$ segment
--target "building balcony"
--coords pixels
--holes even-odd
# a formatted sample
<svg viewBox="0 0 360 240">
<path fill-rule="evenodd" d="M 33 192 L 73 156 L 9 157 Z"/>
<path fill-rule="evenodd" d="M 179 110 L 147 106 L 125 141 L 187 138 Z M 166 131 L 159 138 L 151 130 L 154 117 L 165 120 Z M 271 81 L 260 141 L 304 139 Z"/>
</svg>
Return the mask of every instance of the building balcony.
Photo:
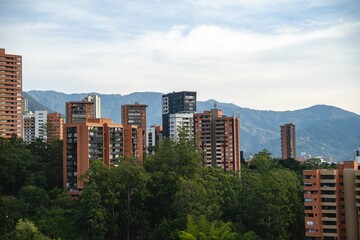
<svg viewBox="0 0 360 240">
<path fill-rule="evenodd" d="M 338 236 L 337 233 L 323 233 L 323 237 L 334 237 L 332 238 L 337 239 L 336 237 Z"/>
<path fill-rule="evenodd" d="M 328 229 L 337 229 L 337 225 L 323 225 L 323 230 Z"/>
<path fill-rule="evenodd" d="M 336 198 L 336 196 L 334 193 L 333 195 L 329 194 L 321 194 L 321 198 Z"/>
<path fill-rule="evenodd" d="M 320 179 L 320 183 L 336 183 L 336 179 Z"/>
<path fill-rule="evenodd" d="M 320 189 L 323 190 L 336 190 L 336 187 L 334 186 L 321 186 Z"/>
<path fill-rule="evenodd" d="M 322 206 L 335 206 L 338 204 L 335 202 L 322 202 L 322 204 L 321 202 Z"/>
<path fill-rule="evenodd" d="M 319 189 L 318 186 L 304 186 L 303 190 L 306 191 L 315 191 Z"/>
<path fill-rule="evenodd" d="M 336 209 L 322 209 L 321 212 L 324 213 L 335 213 L 336 215 L 337 211 Z"/>
</svg>

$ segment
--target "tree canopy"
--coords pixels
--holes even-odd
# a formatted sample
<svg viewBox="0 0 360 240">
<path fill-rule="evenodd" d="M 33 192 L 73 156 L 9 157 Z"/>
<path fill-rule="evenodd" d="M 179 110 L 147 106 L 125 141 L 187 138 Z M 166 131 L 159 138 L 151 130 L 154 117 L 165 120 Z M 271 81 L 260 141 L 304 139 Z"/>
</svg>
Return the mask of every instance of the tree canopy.
<svg viewBox="0 0 360 240">
<path fill-rule="evenodd" d="M 62 189 L 62 142 L 56 140 L 46 143 L 40 141 L 27 145 L 17 140 L 0 139 L 0 236 L 21 236 L 23 229 L 43 239 L 223 239 L 238 239 L 242 240 L 265 239 L 303 239 L 304 229 L 303 223 L 302 180 L 299 176 L 304 166 L 293 161 L 285 162 L 272 158 L 271 154 L 265 150 L 255 155 L 250 165 L 242 166 L 241 173 L 229 171 L 225 172 L 220 168 L 204 167 L 202 163 L 201 151 L 195 145 L 180 134 L 177 143 L 165 138 L 152 155 L 146 157 L 143 166 L 134 158 L 120 158 L 116 166 L 108 168 L 100 159 L 91 162 L 89 170 L 83 177 L 86 186 L 79 198 L 73 198 Z"/>
</svg>

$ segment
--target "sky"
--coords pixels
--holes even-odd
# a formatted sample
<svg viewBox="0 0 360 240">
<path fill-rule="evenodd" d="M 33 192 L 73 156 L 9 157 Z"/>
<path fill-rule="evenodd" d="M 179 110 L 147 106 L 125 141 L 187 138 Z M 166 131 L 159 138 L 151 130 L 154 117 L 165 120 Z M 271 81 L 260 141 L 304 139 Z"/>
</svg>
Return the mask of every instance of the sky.
<svg viewBox="0 0 360 240">
<path fill-rule="evenodd" d="M 153 91 L 166 93 L 174 91 L 197 91 L 198 100 L 215 99 L 220 102 L 234 103 L 239 106 L 256 109 L 281 111 L 305 108 L 318 104 L 332 105 L 360 114 L 360 0 L 176 0 L 145 0 L 141 1 L 105 0 L 0 0 L 0 48 L 5 48 L 6 53 L 23 55 L 23 90 L 52 90 L 68 93 L 79 93 L 94 92 L 126 95 L 135 92 Z"/>
</svg>

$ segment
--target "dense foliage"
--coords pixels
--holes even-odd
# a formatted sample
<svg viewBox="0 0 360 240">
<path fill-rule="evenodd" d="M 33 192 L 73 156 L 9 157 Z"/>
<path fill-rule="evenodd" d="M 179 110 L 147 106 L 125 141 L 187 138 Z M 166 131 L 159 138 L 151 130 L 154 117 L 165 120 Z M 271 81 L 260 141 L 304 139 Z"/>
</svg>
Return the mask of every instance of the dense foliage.
<svg viewBox="0 0 360 240">
<path fill-rule="evenodd" d="M 23 144 L 18 139 L 0 140 L 0 239 L 14 239 L 18 236 L 30 236 L 25 239 L 238 239 L 242 240 L 263 239 L 304 239 L 302 192 L 300 173 L 303 167 L 290 161 L 288 165 L 282 160 L 273 159 L 270 154 L 265 150 L 255 155 L 251 164 L 242 166 L 241 174 L 229 171 L 225 173 L 221 169 L 202 167 L 201 152 L 182 136 L 177 143 L 165 139 L 152 156 L 147 157 L 143 165 L 132 159 L 121 158 L 117 167 L 108 168 L 100 161 L 93 161 L 84 177 L 87 181 L 85 189 L 79 198 L 74 199 L 62 190 L 62 141 L 53 141 L 49 143 L 38 141 L 30 145 Z"/>
</svg>

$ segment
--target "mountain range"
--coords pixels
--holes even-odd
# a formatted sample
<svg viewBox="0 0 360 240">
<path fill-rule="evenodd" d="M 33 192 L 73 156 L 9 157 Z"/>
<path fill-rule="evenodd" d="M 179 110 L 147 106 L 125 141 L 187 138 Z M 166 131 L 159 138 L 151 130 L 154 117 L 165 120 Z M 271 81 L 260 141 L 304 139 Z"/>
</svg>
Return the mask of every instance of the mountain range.
<svg viewBox="0 0 360 240">
<path fill-rule="evenodd" d="M 240 107 L 231 103 L 222 103 L 210 98 L 210 100 L 197 102 L 197 112 L 202 112 L 213 108 L 215 102 L 218 109 L 222 109 L 224 114 L 228 116 L 235 116 L 240 117 L 240 123 L 241 127 L 240 134 L 240 145 L 246 156 L 250 156 L 264 149 L 269 150 L 275 158 L 281 156 L 280 137 L 280 126 L 286 123 L 294 123 L 296 126 L 297 150 L 297 156 L 304 152 L 313 156 L 331 157 L 336 161 L 351 160 L 354 149 L 360 146 L 360 115 L 333 106 L 323 105 L 317 105 L 303 109 L 291 111 L 273 111 L 257 110 Z M 101 97 L 101 115 L 106 118 L 110 118 L 116 123 L 121 123 L 121 105 L 138 102 L 139 103 L 148 105 L 147 112 L 147 125 L 161 124 L 162 98 L 163 93 L 153 92 L 137 92 L 126 95 L 114 94 L 103 94 L 95 93 Z M 29 110 L 33 111 L 38 110 L 44 110 L 53 111 L 65 114 L 65 102 L 70 101 L 79 101 L 91 93 L 83 93 L 69 94 L 53 91 L 40 91 L 35 90 L 24 92 L 24 97 L 29 98 Z"/>
</svg>

